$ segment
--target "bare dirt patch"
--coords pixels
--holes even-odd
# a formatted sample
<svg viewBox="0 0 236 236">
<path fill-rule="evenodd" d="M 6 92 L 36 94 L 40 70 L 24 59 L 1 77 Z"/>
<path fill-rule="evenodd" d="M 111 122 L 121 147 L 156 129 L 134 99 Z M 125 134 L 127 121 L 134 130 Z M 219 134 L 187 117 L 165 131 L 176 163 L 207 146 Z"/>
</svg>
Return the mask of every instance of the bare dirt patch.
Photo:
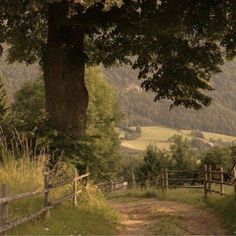
<svg viewBox="0 0 236 236">
<path fill-rule="evenodd" d="M 219 219 L 210 209 L 204 209 L 181 203 L 166 201 L 159 201 L 155 199 L 132 199 L 128 201 L 119 200 L 112 202 L 113 206 L 121 213 L 122 219 L 120 231 L 120 235 L 159 235 L 157 234 L 166 235 L 174 234 L 183 235 L 225 235 L 226 231 L 221 224 Z"/>
</svg>

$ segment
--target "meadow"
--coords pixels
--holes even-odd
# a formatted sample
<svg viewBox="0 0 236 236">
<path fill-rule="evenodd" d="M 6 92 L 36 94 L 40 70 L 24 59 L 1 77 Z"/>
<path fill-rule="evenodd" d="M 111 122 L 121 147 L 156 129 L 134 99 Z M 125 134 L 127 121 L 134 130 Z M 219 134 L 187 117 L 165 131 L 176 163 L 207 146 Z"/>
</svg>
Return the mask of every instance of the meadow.
<svg viewBox="0 0 236 236">
<path fill-rule="evenodd" d="M 136 150 L 143 151 L 145 150 L 147 145 L 151 143 L 156 144 L 159 149 L 169 149 L 170 145 L 169 139 L 174 135 L 181 135 L 185 138 L 190 140 L 194 137 L 190 136 L 191 130 L 182 130 L 174 129 L 162 126 L 143 126 L 145 127 L 141 127 L 142 132 L 140 137 L 134 140 L 122 140 L 122 141 L 121 145 L 124 147 Z M 214 133 L 206 132 L 202 132 L 204 136 L 203 142 L 208 142 L 212 139 L 217 140 L 221 139 L 224 142 L 229 142 L 236 141 L 236 137 L 232 136 Z"/>
</svg>

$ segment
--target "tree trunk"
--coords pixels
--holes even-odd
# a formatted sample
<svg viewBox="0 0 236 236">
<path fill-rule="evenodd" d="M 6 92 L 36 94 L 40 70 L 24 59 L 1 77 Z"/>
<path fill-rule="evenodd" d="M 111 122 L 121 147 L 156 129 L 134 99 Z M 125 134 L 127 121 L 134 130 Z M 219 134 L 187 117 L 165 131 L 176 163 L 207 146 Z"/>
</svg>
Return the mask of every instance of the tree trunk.
<svg viewBox="0 0 236 236">
<path fill-rule="evenodd" d="M 61 1 L 49 5 L 48 18 L 48 37 L 44 63 L 45 93 L 46 91 L 46 109 L 48 113 L 52 127 L 60 131 L 77 137 L 84 134 L 86 127 L 86 112 L 88 104 L 88 93 L 86 88 L 84 79 L 85 73 L 84 48 L 84 35 L 83 30 L 78 27 L 77 28 L 73 28 L 69 18 L 70 10 L 68 1 Z"/>
</svg>

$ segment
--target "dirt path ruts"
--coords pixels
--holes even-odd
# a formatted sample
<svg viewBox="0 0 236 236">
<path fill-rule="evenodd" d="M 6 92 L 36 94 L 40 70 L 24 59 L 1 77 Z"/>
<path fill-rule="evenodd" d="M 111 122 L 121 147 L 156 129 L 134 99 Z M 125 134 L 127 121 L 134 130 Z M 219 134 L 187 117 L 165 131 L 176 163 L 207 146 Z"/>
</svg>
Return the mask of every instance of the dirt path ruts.
<svg viewBox="0 0 236 236">
<path fill-rule="evenodd" d="M 132 199 L 132 201 L 113 201 L 112 203 L 115 208 L 121 213 L 122 217 L 121 227 L 120 231 L 120 235 L 154 235 L 158 233 L 157 228 L 161 225 L 160 221 L 163 217 L 176 217 L 180 221 L 181 225 L 181 235 L 226 235 L 226 230 L 222 226 L 218 218 L 211 210 L 207 209 L 198 208 L 191 205 L 176 202 L 164 201 L 159 201 L 155 199 Z M 165 234 L 169 234 L 166 231 Z M 171 221 L 170 224 L 171 227 Z"/>
</svg>

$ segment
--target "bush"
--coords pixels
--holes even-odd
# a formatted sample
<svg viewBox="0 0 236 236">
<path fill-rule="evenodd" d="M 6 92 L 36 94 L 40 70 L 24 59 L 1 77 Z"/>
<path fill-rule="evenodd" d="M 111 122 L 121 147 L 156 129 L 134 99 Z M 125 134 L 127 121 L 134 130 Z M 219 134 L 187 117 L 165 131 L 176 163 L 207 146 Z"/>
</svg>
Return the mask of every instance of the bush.
<svg viewBox="0 0 236 236">
<path fill-rule="evenodd" d="M 212 165 L 212 169 L 217 170 L 221 168 L 219 167 L 223 167 L 225 171 L 230 170 L 230 169 L 232 166 L 232 159 L 231 155 L 232 151 L 231 151 L 230 147 L 215 147 L 205 153 L 202 158 L 202 164 Z"/>
<path fill-rule="evenodd" d="M 154 144 L 149 144 L 146 149 L 144 156 L 143 162 L 140 167 L 139 174 L 139 178 L 143 179 L 145 181 L 149 176 L 153 183 L 154 184 L 155 183 L 157 175 L 160 175 L 160 172 L 165 168 L 171 168 L 172 164 L 172 162 L 170 158 L 170 153 L 164 150 L 158 150 L 156 145 Z"/>
<path fill-rule="evenodd" d="M 199 151 L 203 152 L 201 151 L 205 151 L 207 150 L 207 146 L 206 144 L 202 139 L 198 138 L 192 138 L 191 143 L 192 148 L 196 148 L 198 152 Z"/>
<path fill-rule="evenodd" d="M 193 169 L 197 167 L 197 157 L 193 151 L 191 145 L 191 144 L 188 140 L 183 138 L 183 136 L 178 135 L 174 135 L 170 140 L 171 144 L 170 147 L 171 157 L 173 161 L 173 168 L 176 169 Z"/>
<path fill-rule="evenodd" d="M 205 138 L 203 133 L 201 131 L 197 130 L 193 130 L 190 132 L 190 136 L 191 136 L 195 138 L 199 138 L 204 139 Z"/>
</svg>

